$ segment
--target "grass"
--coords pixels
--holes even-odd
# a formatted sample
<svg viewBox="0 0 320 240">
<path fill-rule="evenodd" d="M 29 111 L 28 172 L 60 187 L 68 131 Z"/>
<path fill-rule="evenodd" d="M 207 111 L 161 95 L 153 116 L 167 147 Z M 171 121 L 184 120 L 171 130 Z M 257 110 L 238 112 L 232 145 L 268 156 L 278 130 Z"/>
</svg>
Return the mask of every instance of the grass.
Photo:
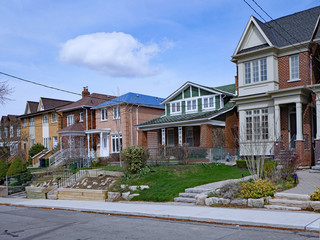
<svg viewBox="0 0 320 240">
<path fill-rule="evenodd" d="M 163 166 L 153 167 L 152 171 L 141 177 L 134 176 L 129 179 L 125 177 L 119 179 L 115 187 L 120 186 L 120 184 L 137 185 L 147 185 L 151 188 L 139 191 L 140 195 L 136 197 L 132 200 L 154 201 L 157 202 L 171 201 L 187 188 L 193 187 L 208 183 L 229 179 L 242 178 L 240 177 L 249 175 L 249 171 L 228 166 L 221 164 L 214 164 L 179 165 L 169 166 Z"/>
</svg>

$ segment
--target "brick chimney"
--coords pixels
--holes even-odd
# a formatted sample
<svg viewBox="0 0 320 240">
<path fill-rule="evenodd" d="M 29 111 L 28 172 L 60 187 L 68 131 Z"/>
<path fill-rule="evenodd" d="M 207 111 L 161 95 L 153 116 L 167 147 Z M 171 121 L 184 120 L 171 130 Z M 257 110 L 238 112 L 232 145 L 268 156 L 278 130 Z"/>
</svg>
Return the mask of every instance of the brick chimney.
<svg viewBox="0 0 320 240">
<path fill-rule="evenodd" d="M 87 87 L 83 87 L 82 96 L 82 98 L 86 96 L 89 96 L 90 94 L 89 90 L 88 92 L 88 87 L 86 86 Z"/>
</svg>

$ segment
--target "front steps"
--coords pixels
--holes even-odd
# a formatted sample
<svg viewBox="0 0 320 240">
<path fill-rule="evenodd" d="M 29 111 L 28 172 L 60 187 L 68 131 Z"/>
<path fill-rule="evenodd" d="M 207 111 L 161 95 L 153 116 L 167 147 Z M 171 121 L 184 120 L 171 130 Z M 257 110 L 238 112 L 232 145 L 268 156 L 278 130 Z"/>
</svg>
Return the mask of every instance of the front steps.
<svg viewBox="0 0 320 240">
<path fill-rule="evenodd" d="M 269 209 L 278 210 L 285 210 L 296 211 L 306 209 L 310 209 L 311 205 L 310 196 L 305 194 L 301 194 L 283 193 L 275 193 L 274 198 L 269 200 L 269 205 L 265 205 L 265 208 Z"/>
<path fill-rule="evenodd" d="M 189 188 L 184 190 L 186 191 L 183 193 L 179 193 L 179 197 L 174 198 L 174 202 L 192 203 L 195 203 L 196 201 L 195 196 L 201 193 L 205 193 L 210 191 L 210 189 L 196 188 Z"/>
</svg>

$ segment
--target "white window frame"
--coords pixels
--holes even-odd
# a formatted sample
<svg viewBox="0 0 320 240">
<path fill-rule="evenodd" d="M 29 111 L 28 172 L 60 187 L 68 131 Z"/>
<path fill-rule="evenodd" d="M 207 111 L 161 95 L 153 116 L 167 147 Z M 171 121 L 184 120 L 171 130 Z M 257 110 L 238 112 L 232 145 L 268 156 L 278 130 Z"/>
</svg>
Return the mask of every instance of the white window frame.
<svg viewBox="0 0 320 240">
<path fill-rule="evenodd" d="M 12 126 L 10 126 L 10 132 L 9 130 L 10 136 L 10 138 L 14 137 L 14 127 Z"/>
<path fill-rule="evenodd" d="M 57 113 L 52 113 L 51 116 L 51 123 L 56 123 L 57 121 Z"/>
<path fill-rule="evenodd" d="M 49 118 L 48 114 L 44 114 L 43 116 L 42 114 L 42 123 L 44 124 L 48 124 L 49 120 Z"/>
<path fill-rule="evenodd" d="M 261 82 L 266 82 L 268 79 L 268 75 L 267 58 L 260 58 L 262 59 L 258 59 L 250 61 L 244 63 L 244 84 L 247 85 L 253 84 Z"/>
<path fill-rule="evenodd" d="M 182 111 L 182 102 L 180 101 L 174 101 L 176 102 L 171 102 L 170 105 L 170 114 L 180 114 Z M 179 106 L 179 110 L 178 112 L 178 108 Z M 174 110 L 176 111 L 173 111 Z"/>
<path fill-rule="evenodd" d="M 289 65 L 290 73 L 289 71 L 290 77 L 289 75 L 290 79 L 289 81 L 296 81 L 300 80 L 299 62 L 299 55 L 298 54 L 294 55 L 293 55 L 289 57 Z M 294 73 L 293 72 L 294 70 L 298 70 Z M 292 65 L 295 64 L 294 69 Z M 295 59 L 297 60 L 294 60 Z M 295 62 L 296 61 L 298 62 Z"/>
<path fill-rule="evenodd" d="M 67 116 L 67 127 L 73 125 L 74 123 L 74 114 L 71 114 Z"/>
<path fill-rule="evenodd" d="M 203 110 L 215 109 L 216 108 L 216 104 L 215 99 L 216 95 L 207 95 L 209 96 L 205 96 L 202 98 L 203 106 Z M 213 100 L 213 106 L 210 106 L 210 101 L 211 97 Z M 206 104 L 208 104 L 206 108 L 205 104 L 205 100 L 207 99 L 208 103 Z"/>
<path fill-rule="evenodd" d="M 195 112 L 199 111 L 198 110 L 198 98 L 194 98 L 192 99 L 193 98 L 185 100 L 185 107 L 186 113 Z M 190 109 L 188 109 L 188 104 L 190 101 Z"/>
<path fill-rule="evenodd" d="M 43 146 L 48 149 L 49 149 L 49 145 L 50 143 L 49 138 L 43 138 Z"/>
<path fill-rule="evenodd" d="M 27 126 L 27 119 L 23 119 L 22 122 L 22 126 L 25 127 Z"/>
<path fill-rule="evenodd" d="M 7 138 L 8 138 L 8 128 L 6 126 L 4 129 L 4 137 Z"/>
<path fill-rule="evenodd" d="M 29 119 L 29 127 L 36 125 L 35 124 L 34 118 L 33 117 Z M 31 122 L 31 120 L 32 120 L 32 121 Z"/>
<path fill-rule="evenodd" d="M 35 143 L 35 139 L 33 138 L 34 139 L 30 139 L 30 143 L 29 148 L 31 148 Z"/>
<path fill-rule="evenodd" d="M 80 112 L 79 115 L 79 122 L 83 122 L 83 112 Z"/>
<path fill-rule="evenodd" d="M 19 125 L 17 128 L 17 137 L 20 137 L 21 135 L 21 127 Z"/>
<path fill-rule="evenodd" d="M 115 105 L 117 106 L 113 106 L 113 118 L 114 120 L 119 119 L 121 118 L 120 105 Z"/>
<path fill-rule="evenodd" d="M 107 121 L 108 119 L 108 109 L 106 108 L 102 108 L 101 111 L 101 121 Z"/>
<path fill-rule="evenodd" d="M 122 133 L 114 133 L 112 134 L 111 135 L 111 152 L 114 153 L 119 153 L 122 149 L 123 145 L 122 140 Z M 100 147 L 102 147 L 101 145 Z"/>
<path fill-rule="evenodd" d="M 263 108 L 261 109 L 257 109 L 249 110 L 245 111 L 245 136 L 246 141 L 266 141 L 268 140 L 270 136 L 268 128 L 268 108 Z"/>
<path fill-rule="evenodd" d="M 58 144 L 58 137 L 56 136 L 54 136 L 52 137 L 53 141 L 53 148 L 55 148 Z"/>
</svg>

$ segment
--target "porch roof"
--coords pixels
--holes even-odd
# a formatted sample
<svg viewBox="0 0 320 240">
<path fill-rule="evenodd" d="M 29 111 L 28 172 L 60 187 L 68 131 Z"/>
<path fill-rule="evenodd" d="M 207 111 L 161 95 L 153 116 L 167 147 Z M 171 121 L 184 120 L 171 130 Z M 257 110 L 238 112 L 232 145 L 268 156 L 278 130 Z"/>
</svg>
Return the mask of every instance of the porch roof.
<svg viewBox="0 0 320 240">
<path fill-rule="evenodd" d="M 57 133 L 62 135 L 63 136 L 70 135 L 74 135 L 85 136 L 85 128 L 81 125 L 83 124 L 77 123 L 72 125 L 71 125 L 61 130 L 57 131 Z"/>
<path fill-rule="evenodd" d="M 223 114 L 231 110 L 235 107 L 235 104 L 231 102 L 228 102 L 224 107 L 218 110 L 202 112 L 198 113 L 180 115 L 168 116 L 163 115 L 159 117 L 145 122 L 135 126 L 139 128 L 152 127 L 156 127 L 154 126 L 170 123 L 175 123 L 191 121 L 190 122 L 196 121 L 221 120 L 218 117 Z"/>
</svg>

